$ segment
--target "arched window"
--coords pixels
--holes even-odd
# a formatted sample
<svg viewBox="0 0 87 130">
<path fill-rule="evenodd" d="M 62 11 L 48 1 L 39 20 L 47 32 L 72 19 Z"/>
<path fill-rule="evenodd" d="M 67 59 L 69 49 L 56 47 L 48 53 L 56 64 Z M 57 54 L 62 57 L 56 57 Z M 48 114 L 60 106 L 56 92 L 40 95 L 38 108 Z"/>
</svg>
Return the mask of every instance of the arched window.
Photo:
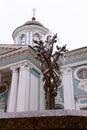
<svg viewBox="0 0 87 130">
<path fill-rule="evenodd" d="M 23 34 L 20 36 L 19 43 L 21 44 L 25 44 L 26 42 L 26 36 L 27 35 Z"/>
<path fill-rule="evenodd" d="M 87 68 L 82 68 L 84 69 L 80 69 L 77 73 L 77 75 L 79 79 L 83 79 L 87 78 Z"/>
<path fill-rule="evenodd" d="M 38 33 L 34 33 L 33 38 L 35 40 L 39 40 L 40 39 L 40 35 Z"/>
<path fill-rule="evenodd" d="M 74 73 L 75 78 L 80 81 L 83 81 L 84 79 L 87 80 L 87 66 L 85 65 L 86 66 L 81 66 L 77 68 L 76 69 Z"/>
</svg>

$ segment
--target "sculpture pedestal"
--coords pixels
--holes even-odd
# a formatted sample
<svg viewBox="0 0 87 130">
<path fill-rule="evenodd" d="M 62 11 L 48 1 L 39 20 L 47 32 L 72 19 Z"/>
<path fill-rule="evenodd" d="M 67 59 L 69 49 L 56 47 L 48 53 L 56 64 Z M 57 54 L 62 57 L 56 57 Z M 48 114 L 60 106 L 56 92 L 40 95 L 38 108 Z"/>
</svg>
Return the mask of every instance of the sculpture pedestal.
<svg viewBox="0 0 87 130">
<path fill-rule="evenodd" d="M 69 128 L 87 128 L 87 111 L 79 110 L 44 110 L 46 111 L 42 111 L 36 112 L 38 111 L 29 112 L 25 112 L 9 113 L 0 113 L 0 130 L 48 130 L 52 129 Z"/>
</svg>

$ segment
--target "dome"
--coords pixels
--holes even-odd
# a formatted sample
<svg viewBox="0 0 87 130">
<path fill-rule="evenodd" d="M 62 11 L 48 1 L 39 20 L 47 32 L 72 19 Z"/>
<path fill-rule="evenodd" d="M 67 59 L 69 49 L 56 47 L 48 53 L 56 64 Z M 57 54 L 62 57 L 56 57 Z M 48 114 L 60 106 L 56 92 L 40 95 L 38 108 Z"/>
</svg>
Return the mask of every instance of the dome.
<svg viewBox="0 0 87 130">
<path fill-rule="evenodd" d="M 23 26 L 28 25 L 36 25 L 44 27 L 40 22 L 36 21 L 35 17 L 33 17 L 31 21 L 28 21 L 23 24 Z"/>
<path fill-rule="evenodd" d="M 33 38 L 35 34 L 39 34 L 41 37 L 47 34 L 49 31 L 45 26 L 44 28 L 44 25 L 37 21 L 35 17 L 34 16 L 31 20 L 26 22 L 22 25 L 16 28 L 13 33 L 12 36 L 15 44 L 21 44 L 25 45 L 25 44 L 34 46 L 33 45 L 33 43 L 32 38 Z"/>
</svg>

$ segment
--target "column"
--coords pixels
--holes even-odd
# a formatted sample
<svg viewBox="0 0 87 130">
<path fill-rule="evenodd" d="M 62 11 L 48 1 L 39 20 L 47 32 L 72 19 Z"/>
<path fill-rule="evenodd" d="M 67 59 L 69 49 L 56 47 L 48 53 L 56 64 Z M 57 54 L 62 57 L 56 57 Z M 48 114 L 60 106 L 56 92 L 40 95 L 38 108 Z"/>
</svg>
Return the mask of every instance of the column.
<svg viewBox="0 0 87 130">
<path fill-rule="evenodd" d="M 13 67 L 11 68 L 12 72 L 12 78 L 10 91 L 9 95 L 10 93 L 9 97 L 9 101 L 7 111 L 10 112 L 15 112 L 16 110 L 17 97 L 18 83 L 18 78 L 19 74 L 18 73 L 18 69 L 15 67 Z"/>
<path fill-rule="evenodd" d="M 71 68 L 64 68 L 63 73 L 63 81 L 64 95 L 64 108 L 67 109 L 74 109 L 74 94 L 73 85 L 72 76 L 72 72 Z"/>
<path fill-rule="evenodd" d="M 31 29 L 30 34 L 30 44 L 29 45 L 33 46 L 33 33 Z"/>
<path fill-rule="evenodd" d="M 17 112 L 24 111 L 28 111 L 29 109 L 29 94 L 30 80 L 30 67 L 28 63 L 23 63 L 25 64 L 22 64 L 20 68 L 19 81 L 18 93 L 17 104 Z"/>
</svg>

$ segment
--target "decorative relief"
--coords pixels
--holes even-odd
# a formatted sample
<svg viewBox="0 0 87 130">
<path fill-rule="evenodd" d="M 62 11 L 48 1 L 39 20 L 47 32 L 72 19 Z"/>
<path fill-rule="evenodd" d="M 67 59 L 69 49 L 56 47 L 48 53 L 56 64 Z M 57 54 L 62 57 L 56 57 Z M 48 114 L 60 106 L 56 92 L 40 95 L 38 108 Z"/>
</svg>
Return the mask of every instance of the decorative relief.
<svg viewBox="0 0 87 130">
<path fill-rule="evenodd" d="M 80 81 L 78 88 L 82 89 L 86 91 L 87 91 L 87 80 L 82 80 L 84 81 Z"/>
</svg>

